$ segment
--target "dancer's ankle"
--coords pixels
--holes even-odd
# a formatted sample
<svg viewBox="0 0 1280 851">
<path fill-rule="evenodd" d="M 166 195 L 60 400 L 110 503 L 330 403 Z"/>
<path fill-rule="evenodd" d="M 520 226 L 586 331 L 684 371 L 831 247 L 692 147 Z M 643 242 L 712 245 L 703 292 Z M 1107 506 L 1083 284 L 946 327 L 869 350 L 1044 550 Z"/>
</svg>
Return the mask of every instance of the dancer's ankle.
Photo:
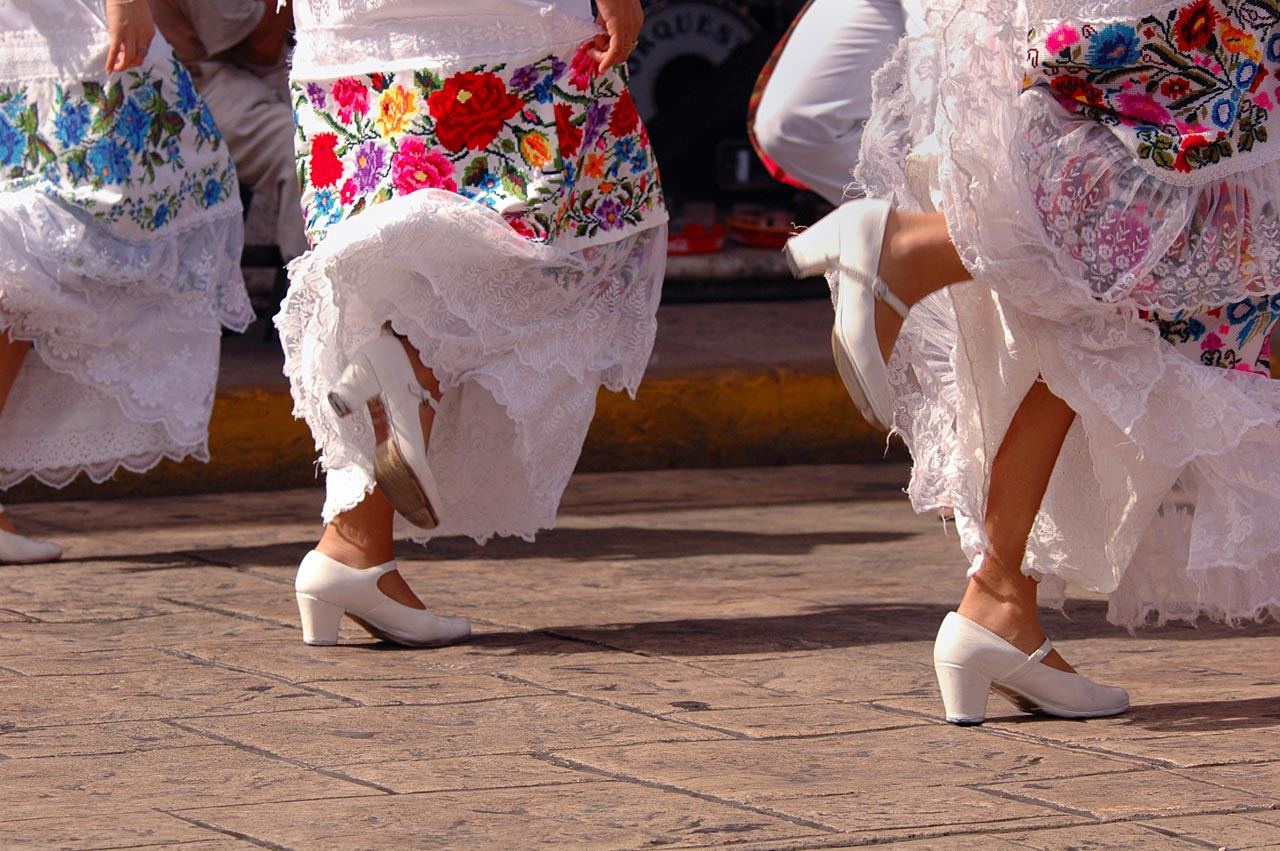
<svg viewBox="0 0 1280 851">
<path fill-rule="evenodd" d="M 928 295 L 949 284 L 963 279 L 964 275 L 957 276 L 957 267 L 962 271 L 943 217 L 940 213 L 919 213 L 905 212 L 895 209 L 890 211 L 881 255 L 880 276 L 894 293 L 910 307 Z"/>
</svg>

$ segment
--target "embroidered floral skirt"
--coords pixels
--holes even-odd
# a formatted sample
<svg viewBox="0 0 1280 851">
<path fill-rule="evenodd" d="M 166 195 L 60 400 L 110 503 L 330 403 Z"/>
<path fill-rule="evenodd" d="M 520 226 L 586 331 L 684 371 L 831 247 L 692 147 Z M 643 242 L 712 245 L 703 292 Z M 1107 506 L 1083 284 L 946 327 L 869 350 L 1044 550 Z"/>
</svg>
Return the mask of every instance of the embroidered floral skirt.
<svg viewBox="0 0 1280 851">
<path fill-rule="evenodd" d="M 1039 378 L 1078 412 L 1032 534 L 1024 570 L 1043 579 L 1042 599 L 1062 599 L 1068 584 L 1109 594 L 1111 620 L 1133 626 L 1150 620 L 1210 617 L 1232 621 L 1280 612 L 1280 384 L 1269 378 L 1266 338 L 1280 309 L 1280 168 L 1263 149 L 1232 142 L 1233 170 L 1215 170 L 1197 146 L 1187 170 L 1175 167 L 1175 157 L 1143 158 L 1117 116 L 1068 108 L 1048 85 L 1025 88 L 1028 31 L 1056 32 L 1063 19 L 1030 3 L 1030 20 L 1006 0 L 968 0 L 929 10 L 930 33 L 904 42 L 875 79 L 875 105 L 857 175 L 872 196 L 890 197 L 907 209 L 939 209 L 974 280 L 934 295 L 912 312 L 890 365 L 896 400 L 895 422 L 916 460 L 909 492 L 917 510 L 954 506 L 963 547 L 970 561 L 986 547 L 982 528 L 991 464 L 1016 407 Z M 1232 60 L 1231 51 L 1263 50 L 1231 32 L 1229 20 L 1212 19 L 1215 36 L 1184 50 L 1176 64 L 1209 68 L 1197 81 L 1206 88 Z M 1107 23 L 1073 22 L 1090 39 L 1128 16 L 1125 2 L 1106 8 Z M 1096 69 L 1126 56 L 1116 45 L 1082 52 L 1082 63 Z M 1241 110 L 1266 103 L 1247 72 L 1233 98 Z M 1134 34 L 1144 14 L 1177 23 L 1182 11 L 1134 4 Z M 1197 119 L 1190 108 L 1178 120 L 1209 122 L 1215 99 L 1206 98 Z M 1137 76 L 1126 84 L 1135 97 L 1163 81 Z M 1133 138 L 1163 145 L 1148 128 L 1136 127 Z M 1168 134 L 1195 135 L 1169 121 Z"/>
<path fill-rule="evenodd" d="M 207 431 L 217 377 L 221 327 L 243 329 L 253 318 L 238 266 L 243 237 L 235 171 L 207 110 L 164 41 L 157 39 L 143 67 L 105 78 L 95 71 L 60 81 L 52 72 L 33 79 L 0 81 L 0 323 L 10 337 L 34 343 L 0 418 L 0 487 L 8 487 L 31 475 L 52 486 L 63 486 L 81 472 L 100 482 L 121 466 L 139 473 L 166 457 L 207 459 Z"/>
<path fill-rule="evenodd" d="M 666 216 L 653 155 L 620 71 L 600 75 L 575 43 L 531 49 L 528 55 L 459 68 L 444 62 L 331 79 L 294 79 L 299 173 L 312 250 L 292 264 L 290 292 L 277 319 L 298 416 L 312 429 L 328 479 L 324 520 L 357 505 L 372 488 L 372 436 L 367 416 L 338 419 L 324 400 L 354 351 L 389 322 L 417 348 L 440 381 L 442 393 L 429 443 L 429 459 L 444 501 L 441 534 L 531 536 L 553 524 L 559 499 L 578 459 L 600 387 L 635 393 L 649 359 L 665 262 Z"/>
</svg>

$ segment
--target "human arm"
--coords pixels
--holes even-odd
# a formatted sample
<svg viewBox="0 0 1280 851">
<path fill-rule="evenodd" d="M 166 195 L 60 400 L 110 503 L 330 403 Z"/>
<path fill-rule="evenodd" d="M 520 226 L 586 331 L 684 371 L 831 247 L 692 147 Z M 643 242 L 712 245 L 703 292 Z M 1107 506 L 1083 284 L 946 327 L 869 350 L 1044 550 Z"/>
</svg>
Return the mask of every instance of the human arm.
<svg viewBox="0 0 1280 851">
<path fill-rule="evenodd" d="M 639 0 L 597 0 L 598 17 L 597 22 L 606 30 L 594 40 L 590 55 L 598 61 L 600 71 L 604 72 L 614 65 L 625 62 L 636 44 L 643 22 L 643 12 Z"/>
<path fill-rule="evenodd" d="M 107 73 L 123 71 L 141 64 L 145 57 L 155 33 L 155 26 L 147 0 L 104 0 L 108 29 L 109 44 L 105 68 Z"/>
</svg>

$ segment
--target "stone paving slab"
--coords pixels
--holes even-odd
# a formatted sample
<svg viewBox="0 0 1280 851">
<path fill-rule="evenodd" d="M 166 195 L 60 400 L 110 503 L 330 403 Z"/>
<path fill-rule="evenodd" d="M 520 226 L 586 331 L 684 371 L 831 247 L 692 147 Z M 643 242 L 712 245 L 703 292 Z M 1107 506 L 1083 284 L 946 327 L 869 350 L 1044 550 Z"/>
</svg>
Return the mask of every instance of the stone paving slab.
<svg viewBox="0 0 1280 851">
<path fill-rule="evenodd" d="M 943 724 L 931 666 L 931 635 L 960 592 L 965 566 L 939 518 L 913 516 L 900 493 L 906 470 L 887 464 L 583 475 L 573 480 L 558 527 L 536 542 L 498 541 L 484 548 L 458 538 L 401 547 L 401 568 L 434 609 L 471 616 L 476 632 L 470 643 L 426 652 L 391 648 L 346 625 L 339 648 L 308 648 L 300 642 L 291 590 L 293 570 L 318 533 L 317 490 L 92 503 L 41 503 L 11 509 L 23 527 L 66 543 L 68 560 L 56 565 L 0 568 L 0 848 L 656 847 L 829 848 L 882 844 L 911 849 L 1280 848 L 1280 625 L 1166 627 L 1130 634 L 1105 624 L 1105 602 L 1080 592 L 1045 626 L 1081 669 L 1130 687 L 1135 708 L 1123 717 L 1082 722 L 1032 718 L 995 699 L 987 725 L 966 730 Z"/>
</svg>

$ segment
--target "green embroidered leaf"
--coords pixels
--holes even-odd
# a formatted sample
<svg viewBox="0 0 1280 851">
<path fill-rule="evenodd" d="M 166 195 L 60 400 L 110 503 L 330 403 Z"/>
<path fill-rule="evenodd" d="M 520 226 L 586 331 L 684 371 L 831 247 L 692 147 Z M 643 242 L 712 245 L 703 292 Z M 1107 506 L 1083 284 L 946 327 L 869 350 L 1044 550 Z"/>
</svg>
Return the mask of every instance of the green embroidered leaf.
<svg viewBox="0 0 1280 851">
<path fill-rule="evenodd" d="M 366 199 L 362 196 L 353 207 L 348 215 L 355 215 L 363 211 L 366 205 Z"/>
<path fill-rule="evenodd" d="M 477 157 L 467 166 L 463 174 L 463 181 L 464 185 L 478 185 L 483 182 L 488 173 L 488 168 L 486 160 L 481 157 Z"/>
<path fill-rule="evenodd" d="M 103 88 L 100 83 L 93 81 L 87 81 L 83 83 L 83 90 L 86 101 L 91 104 L 97 106 L 103 101 Z"/>
<path fill-rule="evenodd" d="M 373 199 L 373 203 L 379 203 L 387 201 L 392 198 L 392 190 L 388 187 L 384 187 L 375 194 Z"/>
<path fill-rule="evenodd" d="M 123 85 L 118 81 L 114 81 L 108 91 L 105 104 L 105 108 L 111 111 L 118 110 L 123 103 L 124 97 L 124 92 Z"/>
<path fill-rule="evenodd" d="M 527 180 L 518 172 L 513 169 L 508 169 L 504 174 L 502 181 L 503 188 L 508 192 L 522 201 L 527 201 Z"/>
<path fill-rule="evenodd" d="M 1254 135 L 1258 142 L 1265 143 L 1267 142 L 1268 134 L 1265 125 L 1259 124 L 1254 131 Z"/>
<path fill-rule="evenodd" d="M 1248 152 L 1252 150 L 1255 142 L 1255 134 L 1252 132 L 1244 132 L 1240 135 L 1238 146 L 1241 151 Z"/>
<path fill-rule="evenodd" d="M 516 148 L 516 144 L 510 137 L 502 139 L 501 146 L 502 151 L 509 154 L 515 152 Z"/>
<path fill-rule="evenodd" d="M 426 96 L 444 87 L 440 77 L 428 70 L 420 70 L 414 72 L 414 80 L 416 87 Z"/>
<path fill-rule="evenodd" d="M 1151 159 L 1154 164 L 1162 168 L 1171 169 L 1174 167 L 1174 156 L 1167 150 L 1156 150 L 1151 154 Z"/>
</svg>

